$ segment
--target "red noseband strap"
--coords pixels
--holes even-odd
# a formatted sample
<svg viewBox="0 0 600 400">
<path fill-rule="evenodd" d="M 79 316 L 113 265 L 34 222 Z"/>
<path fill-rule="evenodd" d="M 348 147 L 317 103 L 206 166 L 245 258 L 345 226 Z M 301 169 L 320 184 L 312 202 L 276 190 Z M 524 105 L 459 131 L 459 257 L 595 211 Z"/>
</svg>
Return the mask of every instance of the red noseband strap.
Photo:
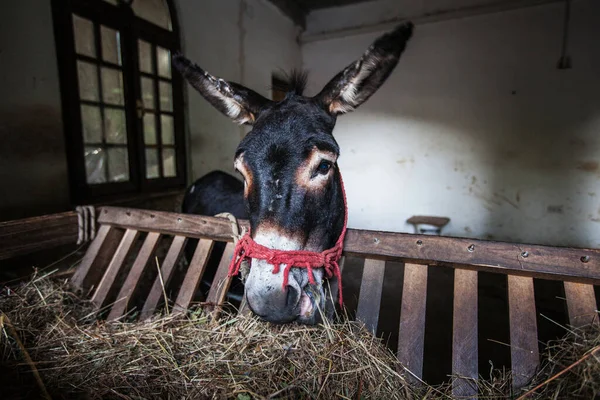
<svg viewBox="0 0 600 400">
<path fill-rule="evenodd" d="M 347 226 L 348 211 L 345 191 L 342 179 L 340 174 L 340 180 L 344 204 L 344 223 L 342 231 L 336 243 L 333 247 L 322 252 L 316 252 L 301 250 L 295 251 L 277 250 L 268 248 L 257 243 L 251 238 L 250 232 L 243 236 L 238 242 L 235 247 L 234 254 L 229 267 L 229 276 L 232 277 L 238 274 L 242 262 L 246 259 L 260 259 L 266 261 L 274 266 L 273 273 L 278 273 L 281 265 L 285 264 L 284 274 L 283 289 L 288 285 L 289 273 L 292 267 L 303 268 L 307 268 L 308 278 L 310 283 L 315 284 L 312 268 L 324 268 L 326 278 L 337 277 L 338 281 L 338 295 L 340 307 L 343 305 L 342 286 L 342 280 L 340 268 L 338 263 L 342 253 Z"/>
</svg>

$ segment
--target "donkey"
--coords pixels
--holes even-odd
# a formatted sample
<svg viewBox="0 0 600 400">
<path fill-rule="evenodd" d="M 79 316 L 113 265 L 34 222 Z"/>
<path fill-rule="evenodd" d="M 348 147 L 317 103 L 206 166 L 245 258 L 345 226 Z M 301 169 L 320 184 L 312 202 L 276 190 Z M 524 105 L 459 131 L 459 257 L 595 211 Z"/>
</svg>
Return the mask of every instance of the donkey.
<svg viewBox="0 0 600 400">
<path fill-rule="evenodd" d="M 303 250 L 321 252 L 334 246 L 345 228 L 346 208 L 341 176 L 337 165 L 340 149 L 332 133 L 338 115 L 352 111 L 365 101 L 380 87 L 393 71 L 413 32 L 413 23 L 404 22 L 391 31 L 379 37 L 358 60 L 352 63 L 339 73 L 314 97 L 302 96 L 307 76 L 295 74 L 291 80 L 292 86 L 282 102 L 274 102 L 241 85 L 212 76 L 180 54 L 173 55 L 173 65 L 210 104 L 237 123 L 254 126 L 240 143 L 234 156 L 234 168 L 243 177 L 243 197 L 250 224 L 251 238 L 258 244 L 270 249 L 288 251 Z M 252 258 L 245 282 L 246 303 L 253 312 L 264 320 L 278 323 L 297 322 L 311 325 L 321 322 L 333 309 L 335 297 L 336 277 L 328 278 L 321 267 L 310 271 L 306 268 L 280 268 L 263 259 Z"/>
</svg>

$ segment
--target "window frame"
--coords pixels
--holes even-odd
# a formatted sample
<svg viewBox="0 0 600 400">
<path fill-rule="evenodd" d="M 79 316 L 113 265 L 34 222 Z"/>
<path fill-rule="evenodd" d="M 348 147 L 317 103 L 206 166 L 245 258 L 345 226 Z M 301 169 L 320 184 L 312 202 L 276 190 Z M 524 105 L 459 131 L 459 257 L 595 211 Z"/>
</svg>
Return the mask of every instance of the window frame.
<svg viewBox="0 0 600 400">
<path fill-rule="evenodd" d="M 118 200 L 184 188 L 186 183 L 186 146 L 184 120 L 183 79 L 172 69 L 170 81 L 172 86 L 173 115 L 174 142 L 176 177 L 146 179 L 145 149 L 143 127 L 143 118 L 138 117 L 138 101 L 142 99 L 140 78 L 145 75 L 139 71 L 138 53 L 138 38 L 152 44 L 153 65 L 156 69 L 156 46 L 161 46 L 172 53 L 180 50 L 179 26 L 173 0 L 166 0 L 170 14 L 172 31 L 168 30 L 137 17 L 130 6 L 120 3 L 117 7 L 102 0 L 52 0 L 52 9 L 61 94 L 63 125 L 65 135 L 68 171 L 70 183 L 71 201 L 76 204 Z M 100 56 L 93 62 L 99 66 L 111 66 L 101 59 L 100 35 L 100 24 L 119 31 L 121 40 L 121 65 L 127 135 L 127 149 L 129 165 L 129 180 L 124 182 L 111 182 L 96 184 L 88 184 L 85 164 L 81 106 L 84 102 L 80 101 L 77 62 L 85 57 L 76 53 L 72 14 L 94 21 L 96 54 Z M 157 145 L 161 143 L 161 127 L 157 116 L 156 127 Z M 158 78 L 156 78 L 154 97 L 158 96 Z M 162 171 L 162 155 L 159 151 L 159 171 Z M 101 81 L 97 90 L 102 91 Z M 107 107 L 100 104 L 101 109 Z"/>
</svg>

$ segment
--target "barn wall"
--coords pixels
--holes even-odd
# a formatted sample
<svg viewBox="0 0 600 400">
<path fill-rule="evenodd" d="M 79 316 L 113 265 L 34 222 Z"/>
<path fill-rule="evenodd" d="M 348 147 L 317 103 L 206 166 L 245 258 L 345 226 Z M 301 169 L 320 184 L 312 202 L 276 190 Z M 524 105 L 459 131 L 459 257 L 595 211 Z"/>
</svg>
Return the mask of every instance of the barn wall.
<svg viewBox="0 0 600 400">
<path fill-rule="evenodd" d="M 297 27 L 276 8 L 265 0 L 214 0 L 208 1 L 180 0 L 178 4 L 185 54 L 209 72 L 225 79 L 239 82 L 271 99 L 270 87 L 272 74 L 281 69 L 287 71 L 302 65 L 300 47 L 297 40 L 299 31 Z M 214 109 L 188 85 L 188 114 L 190 134 L 189 152 L 190 176 L 195 179 L 212 170 L 219 169 L 233 173 L 233 155 L 246 128 L 237 126 Z"/>
<path fill-rule="evenodd" d="M 600 51 L 598 45 L 600 34 L 600 1 L 580 0 L 573 3 L 569 51 L 574 66 L 569 70 L 557 70 L 562 33 L 563 5 L 555 3 L 512 11 L 419 25 L 407 52 L 387 84 L 354 114 L 339 117 L 335 135 L 343 150 L 339 163 L 346 182 L 352 227 L 413 232 L 404 220 L 416 214 L 449 216 L 453 220 L 444 232 L 448 235 L 600 248 Z M 316 92 L 341 68 L 360 55 L 378 33 L 370 33 L 305 43 L 302 48 L 304 67 L 311 71 L 312 93 Z M 309 29 L 319 31 L 317 18 L 324 17 L 318 12 L 309 16 Z"/>
<path fill-rule="evenodd" d="M 0 2 L 0 14 L 2 18 L 0 31 L 0 221 L 65 210 L 69 205 L 69 187 L 61 113 L 61 104 L 50 1 L 24 0 L 16 2 L 6 1 Z"/>
<path fill-rule="evenodd" d="M 0 1 L 0 15 L 4 16 L 0 28 L 0 188 L 0 221 L 67 210 L 71 208 L 64 135 L 62 125 L 60 89 L 50 1 L 25 0 L 16 2 Z M 291 21 L 265 0 L 178 0 L 176 4 L 182 30 L 182 44 L 186 55 L 214 74 L 246 84 L 260 93 L 270 97 L 271 74 L 279 68 L 288 69 L 301 66 L 301 55 L 297 37 L 298 31 Z M 213 169 L 232 170 L 232 159 L 243 130 L 211 108 L 200 96 L 190 89 L 186 97 L 189 102 L 187 117 L 189 124 L 188 166 L 191 180 Z"/>
</svg>

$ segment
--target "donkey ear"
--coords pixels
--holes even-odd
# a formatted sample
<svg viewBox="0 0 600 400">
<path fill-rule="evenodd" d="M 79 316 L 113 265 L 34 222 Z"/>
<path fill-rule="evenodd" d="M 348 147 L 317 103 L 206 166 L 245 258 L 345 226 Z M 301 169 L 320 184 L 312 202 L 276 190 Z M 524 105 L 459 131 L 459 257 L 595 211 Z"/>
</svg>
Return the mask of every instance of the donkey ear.
<svg viewBox="0 0 600 400">
<path fill-rule="evenodd" d="M 379 37 L 367 50 L 360 59 L 352 63 L 332 79 L 315 98 L 323 105 L 330 114 L 337 115 L 352 111 L 370 97 L 386 80 L 397 64 L 401 54 L 405 48 L 408 41 L 412 35 L 414 25 L 410 22 L 404 22 L 393 30 Z"/>
<path fill-rule="evenodd" d="M 272 101 L 239 84 L 232 82 L 228 82 L 222 79 L 212 76 L 191 61 L 180 54 L 174 54 L 173 59 L 173 65 L 204 98 L 218 110 L 235 121 L 236 123 L 252 125 L 257 118 L 262 109 Z"/>
</svg>

